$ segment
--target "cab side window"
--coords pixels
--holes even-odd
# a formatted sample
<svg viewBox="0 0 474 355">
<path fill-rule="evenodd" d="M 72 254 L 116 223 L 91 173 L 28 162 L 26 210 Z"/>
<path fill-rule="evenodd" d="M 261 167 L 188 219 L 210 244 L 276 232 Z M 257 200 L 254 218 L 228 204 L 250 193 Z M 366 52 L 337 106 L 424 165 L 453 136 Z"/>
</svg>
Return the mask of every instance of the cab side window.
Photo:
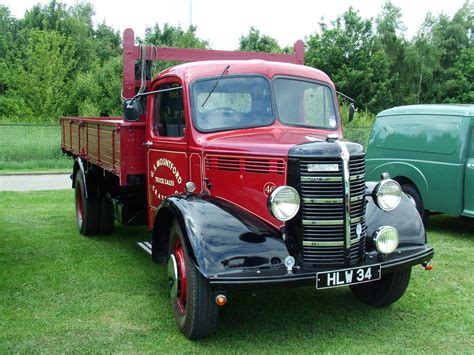
<svg viewBox="0 0 474 355">
<path fill-rule="evenodd" d="M 155 94 L 154 100 L 154 107 L 153 122 L 154 132 L 156 135 L 168 137 L 180 137 L 184 136 L 185 123 L 183 99 L 183 94 L 179 84 L 160 86 L 157 90 L 168 90 Z"/>
</svg>

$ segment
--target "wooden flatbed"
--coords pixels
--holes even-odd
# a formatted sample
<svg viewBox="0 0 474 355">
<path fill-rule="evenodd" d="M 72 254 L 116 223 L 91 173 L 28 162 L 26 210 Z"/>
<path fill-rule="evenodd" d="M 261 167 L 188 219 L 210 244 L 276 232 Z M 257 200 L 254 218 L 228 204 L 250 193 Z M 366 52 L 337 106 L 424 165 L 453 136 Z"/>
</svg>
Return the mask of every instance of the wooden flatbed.
<svg viewBox="0 0 474 355">
<path fill-rule="evenodd" d="M 60 120 L 61 132 L 61 148 L 64 152 L 81 158 L 110 172 L 118 177 L 120 182 L 120 186 L 127 186 L 131 180 L 133 176 L 146 174 L 146 149 L 143 144 L 145 141 L 145 122 L 127 122 L 120 118 L 90 117 L 62 117 Z"/>
</svg>

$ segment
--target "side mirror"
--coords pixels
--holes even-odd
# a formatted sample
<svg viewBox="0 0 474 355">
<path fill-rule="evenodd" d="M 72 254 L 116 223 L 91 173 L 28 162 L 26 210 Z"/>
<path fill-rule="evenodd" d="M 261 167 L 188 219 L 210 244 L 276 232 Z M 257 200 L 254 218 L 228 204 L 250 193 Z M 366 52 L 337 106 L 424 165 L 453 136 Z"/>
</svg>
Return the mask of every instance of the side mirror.
<svg viewBox="0 0 474 355">
<path fill-rule="evenodd" d="M 129 99 L 131 100 L 125 100 L 124 103 L 124 117 L 126 121 L 133 122 L 138 121 L 140 117 L 139 106 L 138 100 L 134 99 Z"/>
<path fill-rule="evenodd" d="M 354 104 L 355 103 L 350 103 L 349 108 L 349 110 L 348 121 L 351 122 L 353 121 L 356 110 L 356 108 Z"/>
</svg>

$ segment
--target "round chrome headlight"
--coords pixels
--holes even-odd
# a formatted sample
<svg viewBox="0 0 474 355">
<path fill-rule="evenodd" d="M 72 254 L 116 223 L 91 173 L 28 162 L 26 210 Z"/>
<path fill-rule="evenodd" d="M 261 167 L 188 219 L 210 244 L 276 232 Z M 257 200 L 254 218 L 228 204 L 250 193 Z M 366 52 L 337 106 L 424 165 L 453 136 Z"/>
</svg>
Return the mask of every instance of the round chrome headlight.
<svg viewBox="0 0 474 355">
<path fill-rule="evenodd" d="M 386 255 L 390 254 L 396 250 L 398 246 L 399 242 L 399 236 L 398 232 L 395 228 L 388 226 L 383 226 L 378 229 L 373 236 L 373 240 L 376 248 L 379 253 Z"/>
<path fill-rule="evenodd" d="M 390 211 L 396 208 L 399 204 L 401 200 L 402 191 L 400 185 L 394 180 L 386 179 L 379 182 L 376 186 L 374 190 L 374 199 L 379 208 L 385 211 Z"/>
<path fill-rule="evenodd" d="M 268 199 L 268 208 L 271 214 L 276 218 L 281 221 L 287 221 L 293 218 L 297 213 L 299 209 L 300 205 L 300 198 L 298 192 L 293 188 L 289 186 L 280 186 L 274 190 L 271 194 Z"/>
</svg>

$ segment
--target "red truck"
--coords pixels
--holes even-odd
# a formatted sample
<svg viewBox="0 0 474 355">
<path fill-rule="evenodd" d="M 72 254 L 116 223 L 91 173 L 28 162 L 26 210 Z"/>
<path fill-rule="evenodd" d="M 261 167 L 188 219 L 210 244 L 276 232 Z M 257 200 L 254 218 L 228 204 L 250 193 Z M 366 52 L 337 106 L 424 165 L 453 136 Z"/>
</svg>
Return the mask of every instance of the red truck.
<svg viewBox="0 0 474 355">
<path fill-rule="evenodd" d="M 408 286 L 412 265 L 421 264 L 429 270 L 434 251 L 427 243 L 425 229 L 417 211 L 396 182 L 385 173 L 379 182 L 365 182 L 365 154 L 361 145 L 343 140 L 340 113 L 334 84 L 324 72 L 303 65 L 303 42 L 297 41 L 292 55 L 135 46 L 133 30 L 124 31 L 123 66 L 124 117 L 112 118 L 64 117 L 60 119 L 63 152 L 74 158 L 72 185 L 75 190 L 76 218 L 80 233 L 84 235 L 112 233 L 115 219 L 124 225 L 146 224 L 151 232 L 150 240 L 138 244 L 151 255 L 153 261 L 167 264 L 169 293 L 177 325 L 184 335 L 191 339 L 206 337 L 215 331 L 219 306 L 223 306 L 236 288 L 285 287 L 307 285 L 320 289 L 349 286 L 355 296 L 367 304 L 380 307 L 389 305 L 400 298 Z M 150 66 L 154 60 L 170 60 L 186 62 L 163 71 L 152 80 Z"/>
</svg>

